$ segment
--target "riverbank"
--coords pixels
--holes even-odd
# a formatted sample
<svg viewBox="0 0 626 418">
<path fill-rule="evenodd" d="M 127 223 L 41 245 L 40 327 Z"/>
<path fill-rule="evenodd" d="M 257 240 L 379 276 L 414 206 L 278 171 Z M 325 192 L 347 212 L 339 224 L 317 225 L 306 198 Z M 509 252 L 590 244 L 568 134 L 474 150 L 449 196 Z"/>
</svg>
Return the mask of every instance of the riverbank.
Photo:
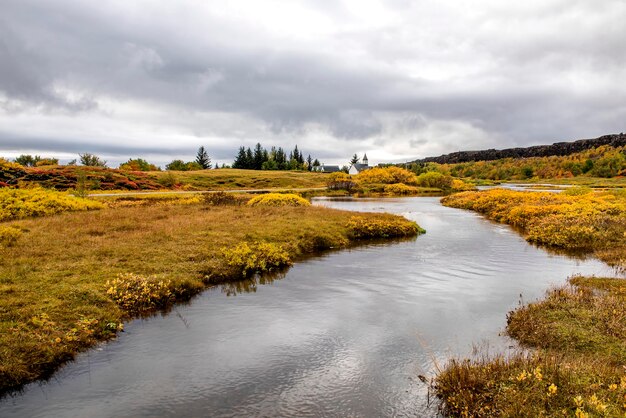
<svg viewBox="0 0 626 418">
<path fill-rule="evenodd" d="M 550 290 L 544 300 L 524 305 L 509 313 L 506 333 L 526 347 L 534 349 L 531 354 L 518 354 L 507 357 L 489 357 L 451 361 L 435 378 L 435 391 L 442 400 L 442 411 L 449 416 L 481 417 L 486 416 L 539 416 L 560 417 L 623 416 L 626 412 L 626 296 L 624 279 L 575 277 L 568 285 Z M 442 199 L 445 205 L 478 211 L 489 218 L 518 227 L 528 241 L 558 249 L 575 250 L 595 256 L 623 271 L 626 251 L 624 245 L 626 222 L 625 198 L 622 192 L 593 193 L 583 190 L 572 190 L 562 194 L 515 192 L 500 190 L 455 195 Z"/>
<path fill-rule="evenodd" d="M 398 216 L 383 214 L 359 214 L 317 207 L 256 207 L 235 204 L 227 206 L 207 203 L 170 204 L 161 202 L 151 205 L 125 205 L 93 212 L 65 213 L 54 216 L 5 222 L 3 226 L 21 230 L 21 235 L 8 245 L 0 247 L 0 391 L 5 392 L 28 382 L 48 376 L 77 353 L 116 335 L 128 318 L 166 308 L 174 302 L 189 298 L 209 285 L 221 281 L 238 280 L 261 271 L 280 269 L 310 254 L 329 249 L 346 247 L 362 240 L 379 237 L 414 236 L 423 231 L 414 223 Z"/>
</svg>

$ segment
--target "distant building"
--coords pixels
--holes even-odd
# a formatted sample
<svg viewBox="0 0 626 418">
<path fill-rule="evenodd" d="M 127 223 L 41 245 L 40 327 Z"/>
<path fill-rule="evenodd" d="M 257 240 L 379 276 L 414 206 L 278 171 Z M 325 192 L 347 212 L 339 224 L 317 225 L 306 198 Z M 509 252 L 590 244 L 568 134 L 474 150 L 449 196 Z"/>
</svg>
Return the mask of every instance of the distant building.
<svg viewBox="0 0 626 418">
<path fill-rule="evenodd" d="M 362 159 L 362 163 L 352 164 L 349 169 L 349 173 L 350 175 L 354 175 L 358 174 L 363 171 L 370 169 L 368 162 L 368 159 L 366 154 L 365 153 Z"/>
<path fill-rule="evenodd" d="M 321 172 L 326 173 L 332 173 L 341 171 L 340 167 L 336 165 L 326 165 L 322 164 L 321 166 L 317 166 L 313 167 L 313 171 Z"/>
</svg>

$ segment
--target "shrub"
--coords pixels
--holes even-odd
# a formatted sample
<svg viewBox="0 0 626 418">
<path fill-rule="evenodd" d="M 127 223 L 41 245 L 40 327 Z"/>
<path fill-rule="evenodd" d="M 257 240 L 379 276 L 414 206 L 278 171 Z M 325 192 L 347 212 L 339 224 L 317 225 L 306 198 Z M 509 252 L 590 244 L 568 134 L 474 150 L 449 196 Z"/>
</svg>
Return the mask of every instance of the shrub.
<svg viewBox="0 0 626 418">
<path fill-rule="evenodd" d="M 391 195 L 411 195 L 419 193 L 419 189 L 402 183 L 396 183 L 394 184 L 389 184 L 384 186 L 384 192 Z"/>
<path fill-rule="evenodd" d="M 404 219 L 370 219 L 356 216 L 351 218 L 346 226 L 349 230 L 350 237 L 356 239 L 372 239 L 381 238 L 408 237 L 417 235 L 426 232 L 414 222 Z"/>
<path fill-rule="evenodd" d="M 247 277 L 252 274 L 266 272 L 292 265 L 289 255 L 282 247 L 272 243 L 256 242 L 250 244 L 243 242 L 231 249 L 222 248 L 222 254 L 226 260 L 227 266 L 237 269 L 243 277 Z"/>
<path fill-rule="evenodd" d="M 343 190 L 350 191 L 358 185 L 349 174 L 342 172 L 337 172 L 329 174 L 326 184 L 328 189 L 335 190 Z"/>
<path fill-rule="evenodd" d="M 14 245 L 22 235 L 22 230 L 14 226 L 0 226 L 0 248 L 5 247 L 10 247 Z"/>
<path fill-rule="evenodd" d="M 221 191 L 213 192 L 203 193 L 202 197 L 202 201 L 205 205 L 216 206 L 227 206 L 240 205 L 242 202 L 242 200 L 237 198 L 234 194 Z"/>
<path fill-rule="evenodd" d="M 295 194 L 268 193 L 268 194 L 259 195 L 251 199 L 247 204 L 251 206 L 310 206 L 310 202 L 307 200 Z"/>
<path fill-rule="evenodd" d="M 472 191 L 477 189 L 471 184 L 467 183 L 462 180 L 458 179 L 453 179 L 451 183 L 451 189 L 456 192 L 463 191 Z"/>
<path fill-rule="evenodd" d="M 102 203 L 90 200 L 77 198 L 64 193 L 36 188 L 38 189 L 0 189 L 0 221 L 30 217 L 46 216 L 68 211 L 77 211 L 101 209 L 105 207 Z"/>
<path fill-rule="evenodd" d="M 135 159 L 130 159 L 126 162 L 120 165 L 119 168 L 120 170 L 133 171 L 159 171 L 159 167 L 146 161 L 146 160 L 139 158 Z"/>
<path fill-rule="evenodd" d="M 132 314 L 147 312 L 166 307 L 174 301 L 175 297 L 175 291 L 170 280 L 165 280 L 160 279 L 155 276 L 143 276 L 130 273 L 119 274 L 117 278 L 106 282 L 107 290 L 107 294 L 124 310 Z"/>
<path fill-rule="evenodd" d="M 419 175 L 416 181 L 417 185 L 424 187 L 432 187 L 442 189 L 447 189 L 451 188 L 453 180 L 451 176 L 440 173 L 435 171 L 431 171 Z"/>
<path fill-rule="evenodd" d="M 393 184 L 402 183 L 410 185 L 417 185 L 417 178 L 414 173 L 402 168 L 394 166 L 390 166 L 388 167 L 376 167 L 360 172 L 357 176 L 357 181 L 361 184 Z"/>
<path fill-rule="evenodd" d="M 96 167 L 103 167 L 103 168 L 107 167 L 107 161 L 103 160 L 99 157 L 93 154 L 87 153 L 83 153 L 85 154 L 79 154 L 80 163 L 85 166 Z"/>
</svg>

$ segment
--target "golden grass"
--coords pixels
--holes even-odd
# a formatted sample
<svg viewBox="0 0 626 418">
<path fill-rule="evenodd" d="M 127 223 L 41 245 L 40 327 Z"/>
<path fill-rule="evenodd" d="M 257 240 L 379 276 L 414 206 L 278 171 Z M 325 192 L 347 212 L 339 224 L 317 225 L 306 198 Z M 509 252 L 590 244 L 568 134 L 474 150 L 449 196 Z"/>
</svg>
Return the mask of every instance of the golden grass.
<svg viewBox="0 0 626 418">
<path fill-rule="evenodd" d="M 442 410 L 446 415 L 475 417 L 502 416 L 585 417 L 626 416 L 626 281 L 622 279 L 578 278 L 570 279 L 570 285 L 550 290 L 544 300 L 521 307 L 508 314 L 507 333 L 526 347 L 538 350 L 529 355 L 519 354 L 511 357 L 483 358 L 451 362 L 436 376 L 435 389 L 443 401 Z M 492 219 L 518 227 L 529 241 L 557 248 L 589 252 L 622 270 L 626 265 L 626 196 L 622 191 L 594 192 L 587 188 L 577 188 L 560 194 L 493 190 L 482 192 L 459 193 L 442 199 L 445 205 L 477 211 Z"/>
<path fill-rule="evenodd" d="M 501 357 L 493 358 L 485 357 L 474 360 L 451 361 L 437 377 L 435 383 L 436 393 L 443 399 L 442 410 L 449 416 L 486 417 L 519 416 L 536 417 L 618 417 L 626 414 L 626 289 L 626 282 L 622 279 L 577 278 L 571 279 L 571 285 L 550 290 L 544 300 L 524 306 L 509 314 L 507 333 L 528 347 L 540 348 L 532 354 L 518 354 L 508 358 Z"/>
<path fill-rule="evenodd" d="M 242 277 L 242 266 L 228 264 L 223 248 L 236 248 L 243 243 L 266 243 L 281 248 L 292 261 L 315 251 L 346 246 L 355 242 L 348 224 L 353 213 L 318 207 L 287 207 L 213 206 L 198 204 L 176 205 L 153 204 L 85 212 L 64 213 L 56 216 L 7 222 L 2 226 L 19 228 L 23 235 L 10 245 L 0 247 L 0 391 L 4 391 L 49 374 L 76 353 L 104 339 L 114 336 L 124 320 L 133 314 L 122 308 L 126 290 L 145 286 L 147 293 L 156 292 L 157 299 L 141 299 L 143 304 L 167 302 L 170 294 L 162 291 L 161 280 L 179 298 L 189 297 L 211 283 Z M 414 224 L 396 216 L 384 214 L 361 214 L 364 219 Z M 113 280 L 130 274 L 150 279 L 114 284 Z"/>
<path fill-rule="evenodd" d="M 620 191 L 606 192 L 593 192 L 583 189 L 574 189 L 561 193 L 537 192 L 523 192 L 500 189 L 494 189 L 488 191 L 459 193 L 441 199 L 444 205 L 477 211 L 496 221 L 509 224 L 522 230 L 528 241 L 538 244 L 559 249 L 582 251 L 593 253 L 602 260 L 616 267 L 626 268 L 626 238 L 626 194 Z"/>
<path fill-rule="evenodd" d="M 188 190 L 223 190 L 246 189 L 285 189 L 316 188 L 325 187 L 328 174 L 316 172 L 300 171 L 256 170 L 230 169 L 219 169 L 215 170 L 205 170 L 184 172 L 180 171 L 162 172 L 149 172 L 148 176 L 162 182 L 173 174 L 176 183 Z"/>
</svg>

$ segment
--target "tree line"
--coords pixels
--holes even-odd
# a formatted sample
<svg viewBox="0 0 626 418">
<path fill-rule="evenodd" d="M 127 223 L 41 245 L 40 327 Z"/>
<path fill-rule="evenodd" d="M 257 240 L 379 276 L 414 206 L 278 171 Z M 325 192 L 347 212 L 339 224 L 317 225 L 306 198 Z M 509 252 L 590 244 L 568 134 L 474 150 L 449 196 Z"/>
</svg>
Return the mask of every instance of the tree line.
<svg viewBox="0 0 626 418">
<path fill-rule="evenodd" d="M 268 150 L 259 143 L 253 149 L 241 146 L 231 168 L 258 170 L 313 170 L 321 165 L 318 159 L 313 159 L 310 154 L 305 158 L 303 153 L 299 150 L 297 145 L 288 153 L 281 147 L 277 148 L 273 146 Z M 183 171 L 204 170 L 213 168 L 218 169 L 218 164 L 213 165 L 211 158 L 204 146 L 200 146 L 197 152 L 195 160 L 185 161 L 178 159 L 172 161 L 165 166 L 165 170 L 176 171 Z M 13 160 L 24 167 L 38 167 L 48 165 L 58 165 L 59 160 L 55 158 L 43 158 L 39 156 L 21 155 Z M 119 165 L 119 169 L 130 171 L 159 171 L 161 168 L 141 158 L 133 158 Z M 66 165 L 77 165 L 107 168 L 107 161 L 91 153 L 79 154 L 79 158 L 71 161 Z M 221 167 L 226 168 L 226 164 Z"/>
<path fill-rule="evenodd" d="M 257 143 L 253 151 L 250 147 L 246 148 L 241 146 L 235 159 L 232 167 L 241 169 L 264 170 L 306 170 L 311 171 L 315 167 L 320 166 L 318 159 L 314 159 L 309 154 L 305 160 L 303 153 L 299 150 L 297 145 L 288 155 L 281 146 L 277 148 L 273 146 L 268 150 L 259 143 Z"/>
</svg>

